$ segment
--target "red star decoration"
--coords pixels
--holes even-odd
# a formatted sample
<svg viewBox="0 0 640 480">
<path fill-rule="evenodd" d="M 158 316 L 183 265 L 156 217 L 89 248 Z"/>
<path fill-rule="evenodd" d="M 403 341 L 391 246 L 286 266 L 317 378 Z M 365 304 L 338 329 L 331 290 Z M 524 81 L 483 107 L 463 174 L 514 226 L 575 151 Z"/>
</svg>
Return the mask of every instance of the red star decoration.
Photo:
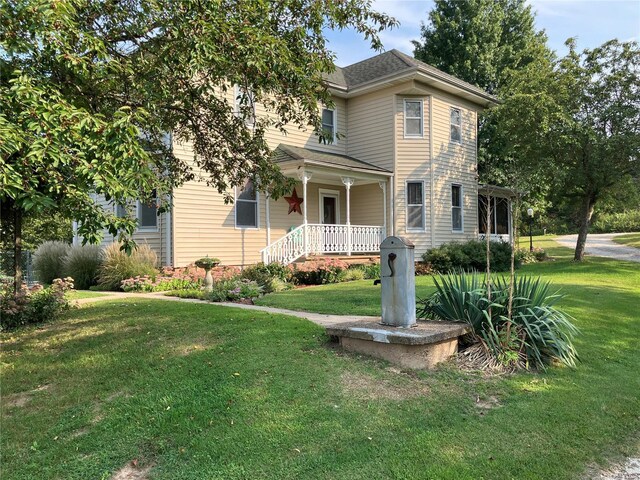
<svg viewBox="0 0 640 480">
<path fill-rule="evenodd" d="M 297 193 L 295 188 L 294 188 L 291 196 L 283 198 L 287 201 L 289 205 L 288 214 L 291 214 L 292 212 L 296 212 L 302 215 L 301 205 L 304 200 L 300 196 L 299 198 Z"/>
</svg>

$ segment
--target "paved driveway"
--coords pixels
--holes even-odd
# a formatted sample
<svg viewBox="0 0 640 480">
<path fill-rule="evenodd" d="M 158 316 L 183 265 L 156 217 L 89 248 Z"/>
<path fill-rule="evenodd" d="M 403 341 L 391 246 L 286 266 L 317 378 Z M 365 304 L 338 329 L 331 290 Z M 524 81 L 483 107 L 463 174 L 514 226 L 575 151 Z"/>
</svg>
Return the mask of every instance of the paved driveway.
<svg viewBox="0 0 640 480">
<path fill-rule="evenodd" d="M 588 255 L 607 257 L 627 261 L 640 262 L 640 249 L 619 244 L 613 242 L 612 238 L 619 235 L 624 235 L 624 233 L 615 233 L 611 234 L 588 234 L 585 252 Z M 565 235 L 557 238 L 556 241 L 562 245 L 570 248 L 575 249 L 577 239 L 577 235 Z"/>
</svg>

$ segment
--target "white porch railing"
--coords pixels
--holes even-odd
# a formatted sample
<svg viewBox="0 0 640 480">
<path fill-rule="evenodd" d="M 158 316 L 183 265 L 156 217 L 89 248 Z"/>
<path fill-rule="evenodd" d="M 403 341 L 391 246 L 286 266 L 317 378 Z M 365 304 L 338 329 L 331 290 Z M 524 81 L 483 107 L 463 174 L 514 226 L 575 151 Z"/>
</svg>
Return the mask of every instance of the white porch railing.
<svg viewBox="0 0 640 480">
<path fill-rule="evenodd" d="M 490 234 L 490 240 L 493 241 L 497 241 L 506 243 L 510 243 L 511 240 L 510 235 L 506 234 Z M 486 234 L 479 233 L 478 237 L 481 241 L 486 239 Z"/>
<path fill-rule="evenodd" d="M 297 227 L 286 235 L 261 250 L 262 259 L 264 263 L 276 262 L 287 264 L 304 255 L 315 254 L 334 254 L 371 253 L 378 252 L 385 235 L 384 227 L 378 226 L 345 225 L 327 224 L 304 224 Z"/>
</svg>

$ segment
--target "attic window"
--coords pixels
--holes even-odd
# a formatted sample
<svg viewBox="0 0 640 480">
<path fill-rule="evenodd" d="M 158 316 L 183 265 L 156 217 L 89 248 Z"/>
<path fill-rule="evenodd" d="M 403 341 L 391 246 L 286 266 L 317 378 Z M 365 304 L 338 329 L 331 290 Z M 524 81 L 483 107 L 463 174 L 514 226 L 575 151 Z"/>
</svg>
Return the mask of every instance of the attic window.
<svg viewBox="0 0 640 480">
<path fill-rule="evenodd" d="M 450 117 L 450 132 L 451 132 L 450 136 L 451 142 L 456 143 L 461 143 L 461 110 L 456 108 L 451 108 Z"/>
<path fill-rule="evenodd" d="M 423 133 L 423 105 L 421 100 L 404 100 L 404 137 L 422 137 Z"/>
<path fill-rule="evenodd" d="M 256 119 L 255 102 L 253 93 L 238 85 L 234 85 L 234 112 L 237 117 L 244 118 L 245 124 L 249 127 L 254 127 Z"/>
</svg>

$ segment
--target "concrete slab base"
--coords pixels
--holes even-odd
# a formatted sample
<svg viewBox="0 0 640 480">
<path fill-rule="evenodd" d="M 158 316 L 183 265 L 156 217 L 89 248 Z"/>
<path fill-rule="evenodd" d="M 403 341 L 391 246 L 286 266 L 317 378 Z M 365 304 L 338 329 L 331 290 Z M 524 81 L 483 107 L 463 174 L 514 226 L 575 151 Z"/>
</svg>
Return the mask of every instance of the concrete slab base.
<svg viewBox="0 0 640 480">
<path fill-rule="evenodd" d="M 334 325 L 327 327 L 327 334 L 338 338 L 341 346 L 347 350 L 380 358 L 410 369 L 429 369 L 451 357 L 457 351 L 458 337 L 470 332 L 470 326 L 458 323 L 432 322 L 418 322 L 413 328 L 401 328 L 382 325 L 376 322 L 364 322 L 360 321 L 347 324 Z"/>
</svg>

